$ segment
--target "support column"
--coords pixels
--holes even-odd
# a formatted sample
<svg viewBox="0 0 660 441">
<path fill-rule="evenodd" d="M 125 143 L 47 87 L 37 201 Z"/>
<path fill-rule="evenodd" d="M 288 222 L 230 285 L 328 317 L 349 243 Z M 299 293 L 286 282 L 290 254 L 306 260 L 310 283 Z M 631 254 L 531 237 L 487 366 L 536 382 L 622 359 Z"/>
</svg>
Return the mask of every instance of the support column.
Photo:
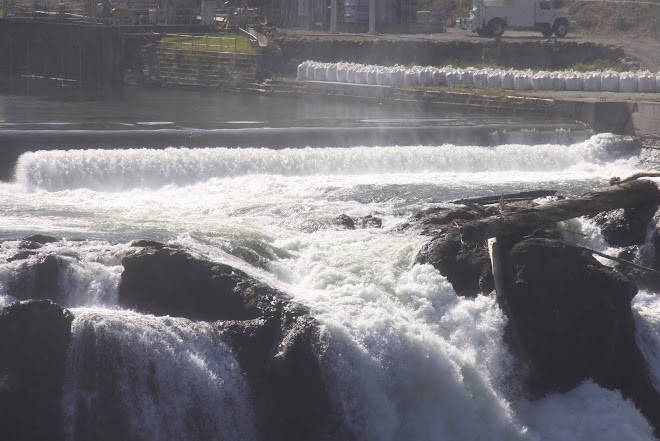
<svg viewBox="0 0 660 441">
<path fill-rule="evenodd" d="M 369 33 L 371 34 L 375 34 L 376 8 L 376 0 L 369 0 Z"/>
<path fill-rule="evenodd" d="M 336 30 L 337 16 L 337 0 L 331 0 L 330 7 L 330 33 L 334 34 L 338 32 Z"/>
</svg>

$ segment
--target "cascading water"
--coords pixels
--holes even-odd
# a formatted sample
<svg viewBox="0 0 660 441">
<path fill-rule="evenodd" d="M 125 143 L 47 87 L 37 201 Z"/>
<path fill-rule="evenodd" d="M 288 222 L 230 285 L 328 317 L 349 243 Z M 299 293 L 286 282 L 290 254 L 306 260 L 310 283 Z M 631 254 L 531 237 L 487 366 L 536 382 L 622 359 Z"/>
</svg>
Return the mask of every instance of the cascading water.
<svg viewBox="0 0 660 441">
<path fill-rule="evenodd" d="M 251 392 L 218 323 L 146 315 L 118 308 L 117 291 L 122 270 L 121 262 L 134 239 L 151 239 L 176 245 L 212 261 L 229 264 L 280 290 L 309 309 L 323 331 L 318 356 L 324 383 L 348 439 L 371 440 L 566 440 L 651 440 L 654 432 L 631 402 L 588 381 L 573 391 L 533 401 L 523 396 L 515 361 L 503 339 L 506 320 L 492 297 L 469 299 L 456 296 L 450 284 L 432 266 L 413 263 L 426 238 L 400 227 L 416 212 L 433 205 L 452 207 L 451 200 L 552 187 L 565 195 L 577 195 L 606 184 L 611 176 L 627 176 L 642 168 L 633 142 L 625 138 L 601 135 L 567 145 L 551 142 L 533 145 L 506 143 L 491 147 L 449 145 L 287 149 L 275 150 L 252 148 L 72 150 L 35 151 L 20 156 L 13 181 L 0 184 L 0 229 L 4 241 L 0 250 L 0 306 L 21 298 L 15 287 L 26 265 L 57 255 L 57 300 L 73 313 L 72 337 L 67 360 L 63 405 L 67 439 L 233 439 L 248 440 L 258 438 Z M 656 376 L 660 371 L 659 304 L 652 293 L 640 293 L 634 303 L 641 347 Z M 344 213 L 356 219 L 377 216 L 383 227 L 344 229 L 335 220 Z M 19 239 L 37 232 L 64 238 L 26 253 Z M 572 227 L 590 235 L 599 240 L 597 227 L 578 219 Z"/>
<path fill-rule="evenodd" d="M 72 342 L 67 363 L 67 379 L 63 403 L 68 439 L 125 439 L 148 440 L 177 439 L 206 440 L 255 440 L 253 415 L 248 401 L 247 386 L 232 353 L 212 324 L 177 318 L 148 316 L 122 310 L 94 308 L 78 308 L 73 310 L 75 317 L 72 328 Z"/>
</svg>

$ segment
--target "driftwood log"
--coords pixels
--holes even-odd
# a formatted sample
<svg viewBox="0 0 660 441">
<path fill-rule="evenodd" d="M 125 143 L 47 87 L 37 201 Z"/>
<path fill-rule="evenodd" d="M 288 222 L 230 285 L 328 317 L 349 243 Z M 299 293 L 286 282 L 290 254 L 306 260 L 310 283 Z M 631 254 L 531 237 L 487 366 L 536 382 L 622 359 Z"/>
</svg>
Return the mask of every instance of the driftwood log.
<svg viewBox="0 0 660 441">
<path fill-rule="evenodd" d="M 644 206 L 648 204 L 658 204 L 660 200 L 660 191 L 654 182 L 646 180 L 634 180 L 624 183 L 607 187 L 590 192 L 578 198 L 559 200 L 537 207 L 505 215 L 496 215 L 466 223 L 458 229 L 464 240 L 475 241 L 483 241 L 492 237 L 530 234 L 539 229 L 548 226 L 552 226 L 558 222 L 582 216 L 592 215 L 621 208 L 628 208 Z"/>
</svg>

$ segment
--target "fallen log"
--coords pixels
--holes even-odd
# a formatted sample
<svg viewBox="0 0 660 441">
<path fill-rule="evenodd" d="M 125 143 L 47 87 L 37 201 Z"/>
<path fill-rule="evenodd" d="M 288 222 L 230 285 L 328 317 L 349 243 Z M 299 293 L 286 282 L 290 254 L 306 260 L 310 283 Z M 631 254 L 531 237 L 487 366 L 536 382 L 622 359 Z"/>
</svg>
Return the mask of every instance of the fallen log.
<svg viewBox="0 0 660 441">
<path fill-rule="evenodd" d="M 455 200 L 451 203 L 458 204 L 462 204 L 467 205 L 467 203 L 484 205 L 500 203 L 503 199 L 506 202 L 513 202 L 531 200 L 543 197 L 554 196 L 558 192 L 555 190 L 537 190 L 535 191 L 530 191 L 499 195 Z"/>
<path fill-rule="evenodd" d="M 528 235 L 541 228 L 552 226 L 558 222 L 578 217 L 590 215 L 622 208 L 630 208 L 660 203 L 660 191 L 654 182 L 646 180 L 635 180 L 607 187 L 590 192 L 580 197 L 555 201 L 535 208 L 521 210 L 507 215 L 497 215 L 473 221 L 468 222 L 459 228 L 459 232 L 464 240 L 475 241 L 483 241 L 492 237 L 516 235 Z"/>
</svg>

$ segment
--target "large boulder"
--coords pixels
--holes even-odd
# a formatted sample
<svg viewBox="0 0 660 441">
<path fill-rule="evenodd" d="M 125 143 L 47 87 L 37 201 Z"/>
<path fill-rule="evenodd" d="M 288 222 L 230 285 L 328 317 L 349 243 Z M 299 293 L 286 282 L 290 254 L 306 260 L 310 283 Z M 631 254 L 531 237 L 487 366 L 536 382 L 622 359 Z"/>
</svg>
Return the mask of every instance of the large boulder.
<svg viewBox="0 0 660 441">
<path fill-rule="evenodd" d="M 194 257 L 182 250 L 155 244 L 148 245 L 125 257 L 122 261 L 124 268 L 119 289 L 119 301 L 122 306 L 157 315 L 178 316 L 196 320 L 216 321 L 241 366 L 251 390 L 257 420 L 259 439 L 268 441 L 340 439 L 337 420 L 333 414 L 328 394 L 321 376 L 318 354 L 320 349 L 318 325 L 306 309 L 294 303 L 283 293 L 260 283 L 240 270 Z"/>
<path fill-rule="evenodd" d="M 439 235 L 425 245 L 420 251 L 417 257 L 417 262 L 431 264 L 447 278 L 458 295 L 471 297 L 480 294 L 488 294 L 494 289 L 494 285 L 489 255 L 487 249 L 480 243 L 463 241 L 458 233 L 453 232 L 446 234 Z"/>
<path fill-rule="evenodd" d="M 610 245 L 620 247 L 626 247 L 634 245 L 641 245 L 645 240 L 649 223 L 652 221 L 658 205 L 649 205 L 637 208 L 619 209 L 598 214 L 594 218 L 595 222 L 600 228 L 605 239 Z"/>
<path fill-rule="evenodd" d="M 0 311 L 0 410 L 0 431 L 3 439 L 15 441 L 32 440 L 36 441 L 47 440 L 55 441 L 64 439 L 61 405 L 66 360 L 73 317 L 70 312 L 47 300 L 36 300 L 11 304 Z"/>
<path fill-rule="evenodd" d="M 529 239 L 516 244 L 511 250 L 506 267 L 503 292 L 499 297 L 501 305 L 508 317 L 508 335 L 515 351 L 528 370 L 527 387 L 535 397 L 549 392 L 570 390 L 589 377 L 605 388 L 620 390 L 624 396 L 631 398 L 656 428 L 660 427 L 660 417 L 656 414 L 660 404 L 659 395 L 651 383 L 645 361 L 635 342 L 635 326 L 630 302 L 637 292 L 636 286 L 619 273 L 599 263 L 589 252 L 560 241 L 548 239 Z"/>
<path fill-rule="evenodd" d="M 21 300 L 36 299 L 48 299 L 61 303 L 64 299 L 65 294 L 61 287 L 61 271 L 66 265 L 62 258 L 54 254 L 47 254 L 32 257 L 30 256 L 23 256 L 24 260 L 12 275 L 9 282 L 9 294 L 16 298 Z M 18 260 L 17 256 L 13 256 Z"/>
<path fill-rule="evenodd" d="M 274 294 L 272 290 L 249 277 L 243 272 L 227 265 L 219 264 L 196 258 L 182 250 L 159 245 L 145 247 L 134 253 L 128 255 L 121 261 L 124 267 L 118 293 L 120 306 L 156 315 L 169 315 L 189 318 L 196 320 L 243 320 L 259 318 L 267 311 L 272 309 L 271 301 Z"/>
</svg>

